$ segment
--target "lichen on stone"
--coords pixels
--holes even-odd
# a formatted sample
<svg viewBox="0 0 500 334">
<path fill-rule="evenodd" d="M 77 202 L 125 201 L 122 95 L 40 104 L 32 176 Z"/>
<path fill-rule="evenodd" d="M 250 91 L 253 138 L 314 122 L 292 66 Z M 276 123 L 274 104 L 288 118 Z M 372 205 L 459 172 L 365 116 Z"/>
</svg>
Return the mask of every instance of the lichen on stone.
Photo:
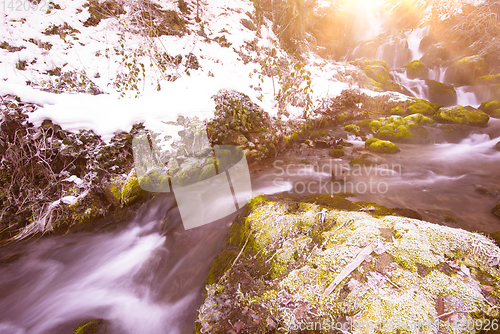
<svg viewBox="0 0 500 334">
<path fill-rule="evenodd" d="M 489 120 L 489 116 L 485 113 L 470 106 L 466 107 L 460 106 L 454 106 L 452 107 L 446 107 L 440 108 L 438 112 L 434 115 L 434 119 L 441 122 L 448 123 L 466 124 L 476 126 L 485 126 Z"/>
<path fill-rule="evenodd" d="M 395 333 L 408 332 L 435 333 L 439 330 L 449 333 L 470 333 L 466 329 L 442 319 L 436 304 L 440 299 L 449 317 L 461 322 L 500 316 L 498 306 L 500 297 L 496 291 L 490 294 L 496 298 L 487 300 L 481 289 L 484 283 L 478 275 L 488 275 L 489 285 L 500 287 L 500 249 L 488 238 L 478 234 L 393 215 L 390 209 L 371 203 L 353 203 L 337 196 L 315 195 L 300 199 L 290 196 L 259 196 L 251 200 L 244 215 L 233 224 L 227 238 L 226 248 L 214 262 L 210 273 L 225 267 L 226 272 L 209 280 L 204 302 L 198 313 L 197 333 L 227 333 L 225 323 L 239 323 L 248 333 L 294 333 L 293 325 L 300 323 L 322 323 L 349 322 L 353 333 Z M 373 252 L 358 266 L 349 271 L 331 293 L 325 293 L 326 288 L 341 274 L 366 247 L 373 247 Z M 235 253 L 242 254 L 233 265 Z"/>
</svg>

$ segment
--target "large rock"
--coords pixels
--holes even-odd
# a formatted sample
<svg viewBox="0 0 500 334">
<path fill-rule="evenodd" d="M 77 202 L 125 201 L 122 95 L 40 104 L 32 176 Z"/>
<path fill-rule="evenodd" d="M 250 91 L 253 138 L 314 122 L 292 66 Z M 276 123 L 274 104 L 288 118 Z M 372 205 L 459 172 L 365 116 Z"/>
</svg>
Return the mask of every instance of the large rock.
<svg viewBox="0 0 500 334">
<path fill-rule="evenodd" d="M 430 34 L 425 36 L 421 39 L 419 46 L 419 51 L 425 53 L 431 46 L 435 44 L 437 40 L 436 39 L 434 35 Z"/>
<path fill-rule="evenodd" d="M 446 49 L 443 45 L 439 44 L 432 44 L 420 59 L 422 62 L 430 68 L 432 68 L 436 66 L 440 66 L 446 63 L 450 60 L 452 56 L 448 49 Z"/>
<path fill-rule="evenodd" d="M 427 124 L 433 123 L 432 119 L 419 113 L 416 113 L 403 117 L 395 115 L 385 118 L 381 118 L 369 120 L 364 120 L 359 123 L 361 126 L 369 130 L 376 138 L 386 140 L 394 141 L 398 142 L 405 141 L 412 139 L 425 139 L 428 135 L 428 130 L 422 127 Z M 371 140 L 370 138 L 367 142 Z"/>
<path fill-rule="evenodd" d="M 391 154 L 400 152 L 400 149 L 393 143 L 389 141 L 381 140 L 377 140 L 373 142 L 368 146 L 369 151 L 377 153 L 391 153 Z"/>
<path fill-rule="evenodd" d="M 479 56 L 473 56 L 469 57 L 465 57 L 452 63 L 448 68 L 445 75 L 445 81 L 459 86 L 468 85 L 474 85 L 477 78 L 486 74 L 487 72 L 487 66 L 486 62 L 484 58 Z"/>
<path fill-rule="evenodd" d="M 375 86 L 385 91 L 394 91 L 409 95 L 411 95 L 408 90 L 399 84 L 394 81 L 394 77 L 389 73 L 390 69 L 388 65 L 385 61 L 381 60 L 373 60 L 362 58 L 351 62 L 362 69 L 368 77 L 374 81 Z"/>
<path fill-rule="evenodd" d="M 196 333 L 266 333 L 275 332 L 294 333 L 313 324 L 321 324 L 322 328 L 313 327 L 309 332 L 331 333 L 331 326 L 340 325 L 355 315 L 350 325 L 349 333 L 399 333 L 404 332 L 435 333 L 439 331 L 449 333 L 470 333 L 468 329 L 453 324 L 480 321 L 500 316 L 497 287 L 500 282 L 500 249 L 489 239 L 483 235 L 395 215 L 391 210 L 372 203 L 361 202 L 353 203 L 341 197 L 328 194 L 310 196 L 300 200 L 290 197 L 269 197 L 259 196 L 251 200 L 244 215 L 233 224 L 226 239 L 225 249 L 214 261 L 207 280 L 205 300 L 199 310 L 196 325 Z M 408 326 L 415 326 L 411 331 Z"/>
<path fill-rule="evenodd" d="M 455 89 L 453 85 L 445 84 L 438 81 L 432 80 L 425 80 L 428 87 L 429 97 L 429 101 L 446 106 L 453 105 L 457 103 L 457 94 Z"/>
<path fill-rule="evenodd" d="M 500 118 L 500 100 L 493 100 L 495 101 L 484 102 L 480 105 L 479 109 L 483 111 L 492 117 L 496 118 Z"/>
<path fill-rule="evenodd" d="M 436 103 L 432 103 L 423 99 L 415 99 L 412 104 L 408 107 L 408 112 L 412 114 L 418 113 L 420 114 L 432 116 L 444 105 L 442 105 Z"/>
<path fill-rule="evenodd" d="M 461 106 L 455 106 L 451 107 L 443 107 L 435 114 L 433 118 L 437 121 L 447 123 L 466 124 L 474 126 L 485 126 L 489 120 L 489 116 L 485 113 L 474 108 L 469 106 L 465 107 Z"/>
<path fill-rule="evenodd" d="M 411 79 L 427 79 L 429 75 L 429 68 L 422 62 L 418 60 L 415 60 L 405 65 L 404 67 L 407 71 L 407 77 Z"/>
</svg>

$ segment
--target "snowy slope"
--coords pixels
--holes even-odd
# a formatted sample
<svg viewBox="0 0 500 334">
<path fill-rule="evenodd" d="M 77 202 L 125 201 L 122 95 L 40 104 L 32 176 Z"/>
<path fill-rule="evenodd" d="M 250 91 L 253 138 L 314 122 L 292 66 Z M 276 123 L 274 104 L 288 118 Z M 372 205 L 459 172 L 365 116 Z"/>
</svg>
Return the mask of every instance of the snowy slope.
<svg viewBox="0 0 500 334">
<path fill-rule="evenodd" d="M 202 119 L 209 118 L 213 115 L 214 103 L 211 98 L 219 89 L 228 88 L 245 93 L 272 115 L 277 115 L 272 78 L 258 74 L 261 70 L 260 60 L 264 57 L 264 50 L 276 47 L 278 56 L 288 58 L 285 52 L 279 49 L 276 37 L 268 25 L 262 27 L 260 34 L 246 28 L 241 22 L 254 10 L 251 0 L 200 2 L 200 24 L 194 20 L 195 4 L 189 16 L 188 33 L 181 37 L 164 35 L 154 39 L 127 32 L 123 35 L 125 43 L 120 47 L 120 35 L 130 23 L 132 8 L 125 5 L 126 14 L 101 20 L 97 26 L 84 27 L 83 23 L 90 16 L 82 0 L 57 2 L 61 9 L 52 9 L 50 13 L 39 11 L 6 11 L 2 13 L 0 40 L 25 49 L 15 52 L 0 49 L 0 94 L 16 94 L 25 101 L 38 103 L 43 106 L 30 115 L 30 121 L 38 125 L 48 117 L 69 130 L 92 129 L 107 141 L 118 130 L 129 131 L 132 124 L 144 121 L 147 128 L 158 130 L 163 129 L 174 135 L 176 128 L 165 128 L 164 122 L 176 120 L 178 115 L 197 116 Z M 139 83 L 140 96 L 136 99 L 131 92 L 121 98 L 113 84 L 118 74 L 124 71 L 124 58 L 116 52 L 115 47 L 131 57 L 136 50 L 144 52 L 164 52 L 172 56 L 194 54 L 202 68 L 195 70 L 187 69 L 184 62 L 177 66 L 170 66 L 163 72 L 151 65 L 153 59 L 147 55 L 137 57 L 138 62 L 144 63 L 146 79 Z M 326 61 L 310 53 L 306 69 L 311 72 L 313 95 L 313 100 L 318 101 L 328 96 L 335 96 L 354 83 L 344 82 L 340 73 L 354 69 L 351 65 Z M 58 69 L 62 73 L 70 71 L 84 75 L 95 83 L 106 94 L 96 95 L 77 93 L 54 94 L 38 91 L 44 83 L 56 79 L 46 72 Z M 67 33 L 63 38 L 58 35 L 47 35 L 43 32 L 52 25 L 66 24 L 80 32 Z M 225 48 L 212 39 L 225 36 L 231 46 Z M 171 1 L 162 4 L 164 9 L 177 9 L 177 2 Z M 291 117 L 302 115 L 302 108 L 290 107 Z M 27 61 L 25 70 L 15 69 L 19 61 Z M 245 46 L 255 40 L 257 51 Z M 253 60 L 244 64 L 241 53 Z M 52 44 L 50 51 L 36 44 L 43 45 Z M 261 76 L 264 80 L 261 85 L 262 91 L 257 89 Z M 168 80 L 168 75 L 178 78 L 173 82 Z M 209 40 L 199 34 L 202 28 L 205 33 Z M 27 86 L 28 80 L 34 88 Z M 156 90 L 159 82 L 161 90 Z"/>
</svg>

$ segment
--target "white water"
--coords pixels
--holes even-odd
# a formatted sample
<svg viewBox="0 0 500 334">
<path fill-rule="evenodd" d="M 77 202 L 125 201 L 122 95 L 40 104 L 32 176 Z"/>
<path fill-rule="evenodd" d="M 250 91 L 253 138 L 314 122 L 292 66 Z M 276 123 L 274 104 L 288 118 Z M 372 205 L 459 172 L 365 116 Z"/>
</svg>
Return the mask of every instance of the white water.
<svg viewBox="0 0 500 334">
<path fill-rule="evenodd" d="M 456 87 L 457 97 L 457 103 L 458 105 L 467 106 L 471 106 L 477 108 L 481 104 L 478 100 L 476 95 L 472 89 L 468 86 L 463 86 L 461 87 Z"/>
<path fill-rule="evenodd" d="M 396 71 L 391 71 L 391 75 L 392 74 L 396 82 L 402 85 L 412 93 L 414 97 L 428 99 L 428 87 L 426 84 L 425 80 L 417 79 L 409 79 L 406 74 L 406 71 L 402 72 Z"/>
<path fill-rule="evenodd" d="M 441 82 L 444 82 L 445 75 L 447 68 L 448 67 L 436 67 L 434 68 L 429 70 L 429 79 Z"/>
<path fill-rule="evenodd" d="M 410 60 L 417 60 L 421 58 L 423 54 L 419 49 L 420 43 L 423 38 L 428 34 L 429 29 L 428 25 L 427 27 L 423 27 L 415 29 L 414 29 L 407 35 L 407 39 L 408 45 L 412 55 L 412 59 Z"/>
<path fill-rule="evenodd" d="M 201 287 L 213 258 L 219 251 L 228 226 L 234 215 L 229 220 L 216 222 L 211 227 L 201 228 L 196 231 L 184 231 L 178 217 L 174 213 L 166 223 L 169 231 L 165 234 L 159 229 L 162 217 L 167 210 L 172 210 L 172 199 L 162 199 L 138 212 L 138 219 L 122 231 L 110 233 L 78 234 L 48 237 L 31 244 L 27 242 L 2 249 L 4 255 L 8 251 L 24 255 L 21 259 L 12 264 L 0 267 L 0 334 L 32 334 L 73 333 L 79 324 L 98 318 L 103 318 L 109 321 L 108 333 L 184 333 L 193 331 L 195 311 L 201 297 Z"/>
<path fill-rule="evenodd" d="M 463 163 L 472 159 L 479 159 L 483 161 L 494 160 L 500 160 L 500 152 L 492 149 L 496 143 L 500 142 L 500 137 L 490 139 L 489 134 L 473 134 L 457 144 L 437 144 L 437 148 L 440 152 L 438 157 L 435 159 L 442 159 L 459 163 Z"/>
</svg>

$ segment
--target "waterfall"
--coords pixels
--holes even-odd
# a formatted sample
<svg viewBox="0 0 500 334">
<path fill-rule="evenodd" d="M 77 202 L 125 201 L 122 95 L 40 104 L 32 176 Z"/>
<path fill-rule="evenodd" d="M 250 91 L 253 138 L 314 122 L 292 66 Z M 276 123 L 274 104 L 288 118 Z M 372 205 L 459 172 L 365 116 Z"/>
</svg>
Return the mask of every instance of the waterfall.
<svg viewBox="0 0 500 334">
<path fill-rule="evenodd" d="M 391 75 L 392 74 L 396 82 L 400 84 L 410 91 L 416 98 L 428 99 L 428 87 L 426 84 L 425 80 L 419 79 L 409 79 L 406 74 L 406 71 L 403 72 L 399 71 L 391 71 Z"/>
<path fill-rule="evenodd" d="M 432 69 L 429 70 L 429 79 L 441 82 L 444 82 L 445 75 L 447 68 L 448 67 L 444 67 L 440 66 L 442 67 L 436 67 Z"/>
<path fill-rule="evenodd" d="M 460 87 L 456 87 L 457 97 L 457 103 L 458 105 L 467 106 L 471 106 L 477 108 L 480 104 L 471 86 L 464 86 Z"/>
<path fill-rule="evenodd" d="M 420 59 L 423 55 L 423 54 L 419 49 L 420 43 L 422 39 L 426 36 L 427 36 L 429 29 L 428 25 L 427 27 L 423 27 L 415 29 L 414 29 L 407 35 L 407 39 L 408 45 L 412 55 L 412 61 Z"/>
</svg>

